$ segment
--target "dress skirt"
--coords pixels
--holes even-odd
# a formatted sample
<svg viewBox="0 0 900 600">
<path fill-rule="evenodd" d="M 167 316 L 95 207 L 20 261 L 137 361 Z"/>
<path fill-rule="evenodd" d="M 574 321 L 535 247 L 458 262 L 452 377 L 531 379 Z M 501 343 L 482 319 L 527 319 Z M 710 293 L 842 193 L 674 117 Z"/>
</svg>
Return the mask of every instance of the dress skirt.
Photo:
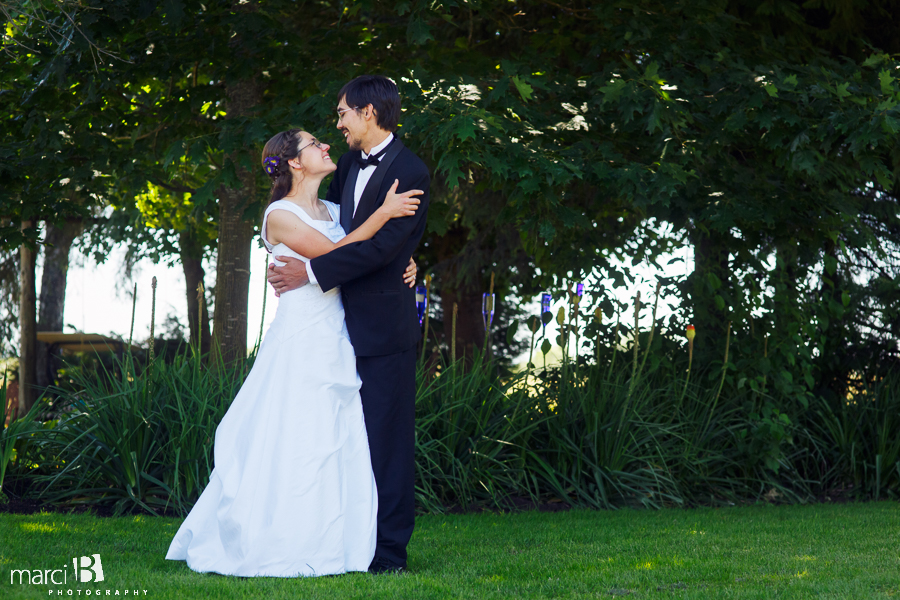
<svg viewBox="0 0 900 600">
<path fill-rule="evenodd" d="M 367 570 L 375 553 L 377 497 L 361 403 L 355 356 L 348 337 L 338 289 L 325 294 L 315 285 L 283 294 L 275 317 L 247 379 L 215 432 L 214 466 L 209 483 L 172 541 L 166 559 L 185 560 L 192 570 L 228 575 L 285 577 L 325 575 Z"/>
</svg>

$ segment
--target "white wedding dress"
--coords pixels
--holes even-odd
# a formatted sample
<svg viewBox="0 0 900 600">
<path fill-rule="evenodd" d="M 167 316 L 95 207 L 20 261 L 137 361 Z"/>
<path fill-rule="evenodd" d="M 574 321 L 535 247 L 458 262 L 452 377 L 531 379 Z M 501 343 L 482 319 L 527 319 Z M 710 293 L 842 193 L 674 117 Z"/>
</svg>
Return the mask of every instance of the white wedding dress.
<svg viewBox="0 0 900 600">
<path fill-rule="evenodd" d="M 172 541 L 166 559 L 185 560 L 192 570 L 228 575 L 286 577 L 337 574 L 349 571 L 366 571 L 375 554 L 377 497 L 359 391 L 361 383 L 357 373 L 355 356 L 347 333 L 339 288 L 323 293 L 318 285 L 308 285 L 281 295 L 275 317 L 261 345 L 251 372 L 215 432 L 214 463 L 209 483 Z M 304 259 L 282 243 L 273 247 L 266 238 L 266 219 L 273 210 L 287 210 L 337 243 L 345 234 L 339 223 L 339 206 L 325 202 L 333 221 L 317 221 L 291 202 L 280 200 L 270 204 L 263 219 L 262 238 L 269 252 Z"/>
</svg>

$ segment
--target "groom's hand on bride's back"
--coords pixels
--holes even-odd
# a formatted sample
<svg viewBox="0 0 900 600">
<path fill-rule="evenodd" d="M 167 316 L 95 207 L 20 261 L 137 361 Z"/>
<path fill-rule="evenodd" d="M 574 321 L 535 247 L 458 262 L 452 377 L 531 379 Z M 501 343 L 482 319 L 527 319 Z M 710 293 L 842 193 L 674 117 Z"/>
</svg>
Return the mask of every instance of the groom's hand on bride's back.
<svg viewBox="0 0 900 600">
<path fill-rule="evenodd" d="M 267 279 L 269 283 L 275 291 L 277 297 L 283 293 L 297 289 L 308 283 L 309 279 L 307 272 L 306 265 L 303 261 L 289 256 L 276 256 L 275 259 L 286 264 L 282 266 L 277 266 L 273 263 L 269 263 Z"/>
</svg>

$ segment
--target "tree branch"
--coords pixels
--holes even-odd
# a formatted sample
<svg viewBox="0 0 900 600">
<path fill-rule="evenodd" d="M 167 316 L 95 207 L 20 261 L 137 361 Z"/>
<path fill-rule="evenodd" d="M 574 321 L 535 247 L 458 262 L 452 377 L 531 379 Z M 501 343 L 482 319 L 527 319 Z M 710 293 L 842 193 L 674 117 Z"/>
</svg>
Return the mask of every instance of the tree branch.
<svg viewBox="0 0 900 600">
<path fill-rule="evenodd" d="M 149 176 L 148 180 L 160 187 L 169 191 L 181 193 L 196 193 L 196 189 L 181 185 L 173 184 L 165 182 L 158 178 L 153 176 Z"/>
<path fill-rule="evenodd" d="M 110 141 L 117 142 L 131 141 L 135 141 L 145 139 L 156 134 L 165 129 L 165 125 L 160 125 L 155 129 L 145 134 L 133 138 L 130 136 L 110 137 Z"/>
</svg>

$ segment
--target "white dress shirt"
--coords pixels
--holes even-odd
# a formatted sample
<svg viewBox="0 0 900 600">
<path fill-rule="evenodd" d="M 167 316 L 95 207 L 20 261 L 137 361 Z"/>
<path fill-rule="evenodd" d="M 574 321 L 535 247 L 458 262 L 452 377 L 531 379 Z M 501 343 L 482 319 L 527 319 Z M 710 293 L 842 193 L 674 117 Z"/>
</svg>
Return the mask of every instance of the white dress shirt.
<svg viewBox="0 0 900 600">
<path fill-rule="evenodd" d="M 354 217 L 359 204 L 364 190 L 369 181 L 376 170 L 375 165 L 369 165 L 364 168 L 360 169 L 356 182 L 354 192 L 354 206 L 353 213 Z M 362 159 L 366 159 L 371 155 L 376 154 L 388 146 L 394 138 L 393 134 L 389 132 L 389 135 L 379 144 L 371 149 L 370 154 L 360 151 Z M 312 270 L 311 263 L 307 263 L 307 274 L 311 284 L 317 285 L 318 282 Z M 380 162 L 383 156 L 377 158 Z"/>
</svg>

